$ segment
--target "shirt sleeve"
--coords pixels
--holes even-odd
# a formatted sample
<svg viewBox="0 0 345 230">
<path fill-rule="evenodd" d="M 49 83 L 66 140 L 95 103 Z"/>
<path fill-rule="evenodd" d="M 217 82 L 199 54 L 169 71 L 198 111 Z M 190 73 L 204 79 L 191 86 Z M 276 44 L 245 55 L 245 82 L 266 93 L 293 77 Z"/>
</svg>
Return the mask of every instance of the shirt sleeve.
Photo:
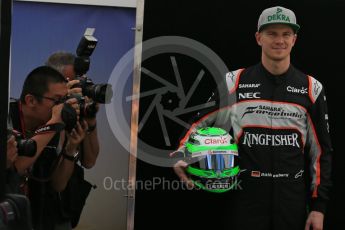
<svg viewBox="0 0 345 230">
<path fill-rule="evenodd" d="M 325 213 L 326 207 L 329 197 L 330 189 L 332 185 L 331 178 L 331 172 L 332 150 L 331 139 L 329 133 L 328 113 L 325 92 L 321 84 L 318 82 L 309 88 L 314 92 L 310 93 L 313 97 L 312 104 L 309 111 L 308 122 L 308 137 L 307 135 L 308 152 L 311 182 L 311 194 L 310 207 L 311 211 L 317 211 Z"/>
<path fill-rule="evenodd" d="M 233 103 L 234 99 L 236 95 L 235 94 L 231 94 L 227 91 L 223 91 L 215 94 L 208 100 L 211 101 L 215 101 L 215 106 L 214 106 L 208 110 L 204 110 L 200 113 L 194 118 L 195 122 L 192 122 L 192 126 L 180 141 L 180 145 L 179 146 L 178 151 L 184 152 L 185 148 L 185 144 L 187 141 L 191 133 L 201 128 L 206 127 L 216 127 L 221 128 L 229 132 L 231 128 L 231 117 L 230 108 Z"/>
</svg>

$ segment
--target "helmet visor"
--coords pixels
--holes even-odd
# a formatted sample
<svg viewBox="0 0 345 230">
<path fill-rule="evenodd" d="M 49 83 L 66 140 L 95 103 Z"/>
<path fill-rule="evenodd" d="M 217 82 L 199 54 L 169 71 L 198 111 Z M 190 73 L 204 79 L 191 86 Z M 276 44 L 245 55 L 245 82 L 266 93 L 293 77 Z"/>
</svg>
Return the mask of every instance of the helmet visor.
<svg viewBox="0 0 345 230">
<path fill-rule="evenodd" d="M 217 172 L 223 172 L 224 170 L 233 169 L 236 164 L 235 160 L 237 156 L 235 155 L 230 151 L 222 151 L 216 150 L 218 151 L 213 151 L 201 152 L 192 154 L 193 162 L 195 162 L 190 165 L 194 168 L 204 170 L 211 170 Z"/>
</svg>

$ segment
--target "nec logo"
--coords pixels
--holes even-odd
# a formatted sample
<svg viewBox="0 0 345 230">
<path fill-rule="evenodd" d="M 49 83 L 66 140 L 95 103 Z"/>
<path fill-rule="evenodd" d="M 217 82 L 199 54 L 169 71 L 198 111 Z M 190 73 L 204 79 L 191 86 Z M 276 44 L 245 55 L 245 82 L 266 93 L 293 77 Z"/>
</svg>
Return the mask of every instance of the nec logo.
<svg viewBox="0 0 345 230">
<path fill-rule="evenodd" d="M 260 98 L 259 94 L 260 96 L 260 92 L 248 92 L 244 93 L 239 93 L 239 99 L 258 99 Z"/>
</svg>

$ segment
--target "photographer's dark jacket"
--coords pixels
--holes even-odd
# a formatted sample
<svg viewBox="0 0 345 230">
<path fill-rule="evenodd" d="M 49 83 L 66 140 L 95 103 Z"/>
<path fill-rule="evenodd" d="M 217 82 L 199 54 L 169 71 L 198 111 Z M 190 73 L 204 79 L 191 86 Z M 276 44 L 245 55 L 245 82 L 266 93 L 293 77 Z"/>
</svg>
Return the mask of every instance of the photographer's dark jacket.
<svg viewBox="0 0 345 230">
<path fill-rule="evenodd" d="M 30 199 L 32 214 L 32 221 L 35 230 L 50 230 L 55 228 L 55 223 L 60 222 L 60 202 L 59 193 L 54 190 L 50 184 L 51 183 L 50 179 L 56 165 L 61 148 L 59 149 L 60 132 L 58 132 L 47 145 L 30 170 L 27 184 L 28 188 L 28 198 Z M 24 138 L 31 138 L 26 135 L 26 131 L 23 123 L 23 119 L 20 102 L 16 100 L 11 99 L 10 106 L 10 115 L 13 127 L 17 131 L 23 134 Z"/>
<path fill-rule="evenodd" d="M 29 197 L 31 204 L 34 230 L 54 230 L 56 224 L 70 222 L 72 227 L 75 227 L 78 223 L 81 213 L 92 186 L 89 182 L 84 179 L 84 173 L 83 168 L 76 163 L 72 174 L 64 191 L 59 193 L 54 190 L 51 185 L 51 178 L 53 171 L 57 168 L 57 163 L 62 156 L 61 152 L 64 151 L 65 143 L 60 143 L 60 132 L 58 132 L 47 145 L 34 164 L 31 170 L 28 182 Z M 23 120 L 21 112 L 20 102 L 16 100 L 11 100 L 10 107 L 10 115 L 14 129 L 25 135 L 25 131 L 23 125 Z M 18 188 L 18 181 L 13 187 Z M 83 151 L 81 148 L 81 155 L 83 155 Z M 11 174 L 18 176 L 17 174 Z"/>
</svg>

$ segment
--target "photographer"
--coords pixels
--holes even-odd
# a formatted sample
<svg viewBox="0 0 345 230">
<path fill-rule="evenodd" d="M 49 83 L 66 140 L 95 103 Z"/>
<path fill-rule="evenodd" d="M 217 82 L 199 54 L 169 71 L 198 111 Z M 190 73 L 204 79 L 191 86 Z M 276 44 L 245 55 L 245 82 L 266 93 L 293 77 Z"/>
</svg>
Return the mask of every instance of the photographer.
<svg viewBox="0 0 345 230">
<path fill-rule="evenodd" d="M 7 152 L 6 171 L 6 183 L 5 187 L 6 193 L 19 193 L 20 191 L 18 184 L 19 184 L 19 177 L 15 171 L 13 165 L 14 167 L 14 163 L 18 156 L 17 147 L 17 143 L 14 136 L 10 135 L 8 140 L 7 141 Z"/>
<path fill-rule="evenodd" d="M 76 58 L 72 53 L 64 52 L 56 52 L 49 57 L 45 65 L 52 67 L 62 73 L 68 82 L 67 85 L 69 94 L 74 95 L 79 95 L 85 99 L 85 105 L 82 118 L 84 122 L 86 122 L 89 128 L 87 134 L 82 141 L 82 143 L 79 147 L 80 157 L 80 166 L 76 162 L 74 171 L 70 181 L 64 191 L 60 195 L 63 204 L 62 209 L 62 213 L 65 219 L 65 226 L 69 225 L 73 227 L 77 226 L 84 205 L 91 188 L 91 184 L 84 179 L 84 172 L 83 167 L 89 169 L 95 165 L 99 152 L 99 144 L 96 125 L 96 114 L 100 105 L 83 94 L 83 89 L 81 88 L 80 81 L 76 79 L 79 75 L 76 73 L 74 64 Z M 94 109 L 87 109 L 87 105 Z"/>
<path fill-rule="evenodd" d="M 99 152 L 99 143 L 97 134 L 96 121 L 96 114 L 99 106 L 96 102 L 96 107 L 95 114 L 91 114 L 91 116 L 86 116 L 84 120 L 88 123 L 88 133 L 82 143 L 81 163 L 83 167 L 87 168 L 87 169 L 91 168 L 95 165 Z M 79 80 L 75 80 L 76 74 L 74 68 L 75 57 L 72 53 L 60 51 L 52 54 L 47 60 L 46 65 L 52 67 L 62 73 L 65 78 L 69 81 L 68 84 L 69 94 L 82 94 L 82 88 L 72 88 L 79 83 Z M 92 100 L 85 96 L 88 103 Z"/>
<path fill-rule="evenodd" d="M 15 138 L 12 134 L 9 139 L 7 141 L 7 160 L 6 167 L 7 169 L 11 168 L 13 164 L 16 159 L 18 154 L 17 153 L 17 141 L 16 143 Z"/>
<path fill-rule="evenodd" d="M 58 192 L 64 190 L 74 169 L 74 161 L 70 159 L 77 159 L 78 155 L 77 148 L 84 136 L 88 127 L 86 123 L 82 124 L 77 123 L 67 136 L 64 130 L 66 119 L 63 119 L 64 114 L 70 117 L 77 116 L 79 109 L 78 101 L 76 98 L 66 99 L 68 91 L 66 81 L 62 75 L 51 67 L 42 66 L 31 71 L 25 80 L 20 100 L 10 102 L 10 115 L 14 129 L 20 132 L 24 138 L 29 138 L 35 141 L 36 145 L 36 152 L 31 156 L 18 156 L 14 163 L 14 167 L 17 172 L 26 177 L 25 183 L 21 185 L 23 192 L 28 194 L 31 204 L 34 230 L 43 230 L 55 229 L 55 225 L 59 223 L 59 196 Z"/>
</svg>

